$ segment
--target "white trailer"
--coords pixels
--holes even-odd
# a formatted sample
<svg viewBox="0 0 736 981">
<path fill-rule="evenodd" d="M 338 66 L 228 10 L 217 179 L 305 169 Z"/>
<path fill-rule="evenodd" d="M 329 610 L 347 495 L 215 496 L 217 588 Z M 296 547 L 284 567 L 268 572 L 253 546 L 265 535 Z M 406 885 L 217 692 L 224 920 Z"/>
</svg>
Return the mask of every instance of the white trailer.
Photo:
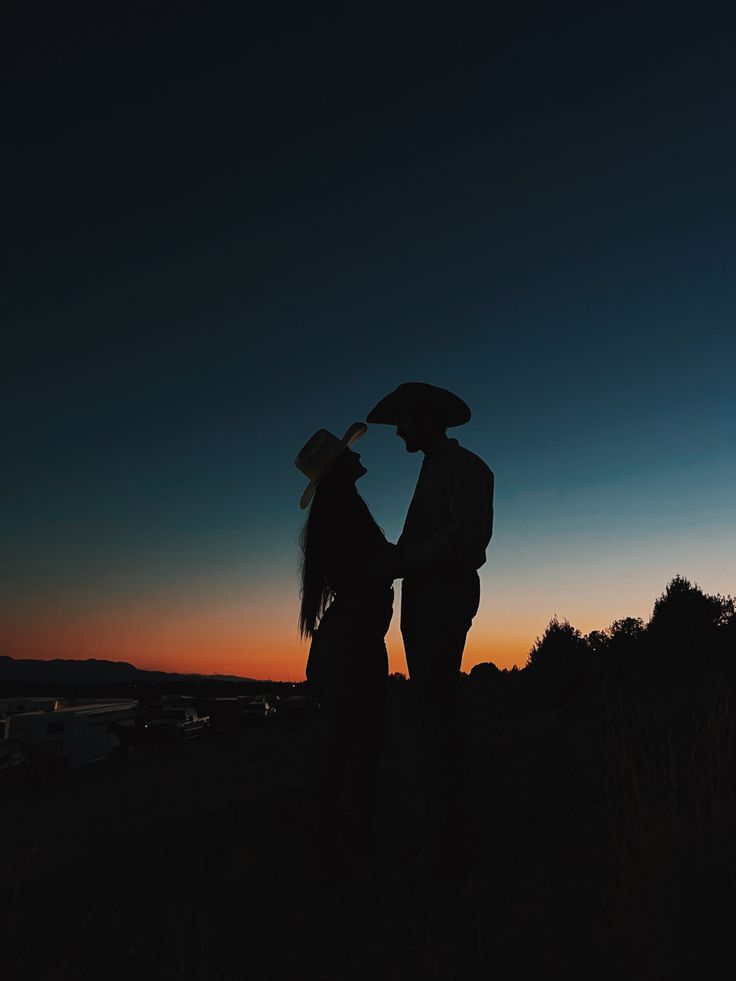
<svg viewBox="0 0 736 981">
<path fill-rule="evenodd" d="M 13 715 L 37 711 L 54 711 L 66 705 L 67 701 L 57 696 L 15 696 L 10 698 L 0 699 L 0 718 L 6 718 Z"/>
<path fill-rule="evenodd" d="M 110 757 L 121 745 L 119 731 L 121 727 L 134 728 L 138 704 L 137 700 L 116 700 L 64 707 L 52 712 L 36 711 L 17 714 L 8 719 L 8 737 L 17 738 L 21 741 L 27 754 L 32 761 L 44 761 L 61 764 L 74 768 Z"/>
</svg>

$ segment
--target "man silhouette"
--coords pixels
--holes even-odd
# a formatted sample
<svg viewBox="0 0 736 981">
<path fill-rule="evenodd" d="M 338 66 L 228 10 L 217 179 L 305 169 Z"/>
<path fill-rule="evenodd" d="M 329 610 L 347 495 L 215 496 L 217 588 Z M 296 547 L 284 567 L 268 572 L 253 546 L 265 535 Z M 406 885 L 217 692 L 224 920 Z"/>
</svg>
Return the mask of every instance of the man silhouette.
<svg viewBox="0 0 736 981">
<path fill-rule="evenodd" d="M 466 424 L 471 414 L 469 407 L 452 392 L 422 382 L 402 383 L 369 412 L 367 422 L 392 425 L 410 453 L 421 451 L 425 456 L 398 546 L 397 577 L 402 577 L 401 628 L 414 703 L 422 730 L 427 765 L 426 779 L 428 832 L 423 854 L 416 861 L 444 872 L 464 863 L 463 847 L 469 841 L 466 830 L 463 729 L 458 684 L 466 636 L 479 605 L 480 593 L 478 570 L 486 560 L 486 548 L 492 535 L 494 475 L 483 461 L 446 434 L 447 428 Z"/>
</svg>

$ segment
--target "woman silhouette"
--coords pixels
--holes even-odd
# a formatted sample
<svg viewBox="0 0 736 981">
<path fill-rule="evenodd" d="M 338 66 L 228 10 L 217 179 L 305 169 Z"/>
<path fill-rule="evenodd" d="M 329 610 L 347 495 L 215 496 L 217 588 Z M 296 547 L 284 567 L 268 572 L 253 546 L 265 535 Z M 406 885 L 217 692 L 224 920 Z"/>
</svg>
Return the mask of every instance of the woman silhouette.
<svg viewBox="0 0 736 981">
<path fill-rule="evenodd" d="M 384 638 L 392 617 L 394 545 L 388 543 L 356 488 L 356 481 L 367 472 L 351 445 L 368 430 L 364 423 L 353 423 L 342 440 L 321 429 L 303 446 L 295 465 L 311 480 L 301 500 L 301 508 L 311 505 L 302 536 L 300 633 L 312 639 L 306 677 L 316 690 L 324 711 L 325 731 L 316 776 L 305 810 L 305 825 L 323 869 L 327 874 L 345 871 L 350 865 L 371 860 L 375 854 L 374 801 L 377 764 L 383 738 L 388 661 Z"/>
</svg>

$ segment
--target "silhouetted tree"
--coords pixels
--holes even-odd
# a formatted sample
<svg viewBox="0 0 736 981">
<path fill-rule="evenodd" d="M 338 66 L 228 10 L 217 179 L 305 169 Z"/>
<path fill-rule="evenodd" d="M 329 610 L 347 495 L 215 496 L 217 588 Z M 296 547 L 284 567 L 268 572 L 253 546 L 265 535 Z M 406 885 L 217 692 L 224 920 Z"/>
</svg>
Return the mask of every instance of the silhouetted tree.
<svg viewBox="0 0 736 981">
<path fill-rule="evenodd" d="M 634 644 L 640 641 L 644 637 L 645 627 L 642 618 L 626 617 L 614 621 L 611 625 L 608 631 L 611 643 L 627 644 Z"/>
<path fill-rule="evenodd" d="M 608 684 L 622 682 L 632 674 L 638 663 L 642 663 L 647 631 L 641 618 L 626 617 L 614 621 L 605 633 L 607 640 L 600 653 L 604 680 Z"/>
<path fill-rule="evenodd" d="M 727 616 L 726 621 L 720 629 L 722 632 L 725 644 L 730 648 L 736 649 L 736 604 L 730 596 L 732 607 L 731 613 Z"/>
<path fill-rule="evenodd" d="M 652 645 L 661 657 L 684 666 L 696 668 L 704 661 L 704 655 L 720 629 L 727 628 L 734 616 L 734 600 L 727 596 L 705 594 L 700 587 L 678 574 L 668 583 L 664 593 L 655 601 L 653 612 L 647 628 L 647 632 Z"/>
<path fill-rule="evenodd" d="M 500 673 L 499 669 L 495 663 L 489 661 L 487 662 L 481 662 L 473 666 L 470 672 L 469 677 L 474 680 L 480 680 L 494 678 L 498 677 Z"/>
<path fill-rule="evenodd" d="M 557 697 L 571 694 L 587 680 L 591 661 L 591 652 L 586 640 L 578 629 L 565 620 L 560 621 L 555 615 L 550 621 L 542 637 L 537 639 L 528 656 L 526 668 L 544 689 Z"/>
<path fill-rule="evenodd" d="M 604 654 L 610 642 L 610 636 L 606 630 L 595 630 L 586 635 L 585 639 L 591 652 L 597 656 Z"/>
</svg>

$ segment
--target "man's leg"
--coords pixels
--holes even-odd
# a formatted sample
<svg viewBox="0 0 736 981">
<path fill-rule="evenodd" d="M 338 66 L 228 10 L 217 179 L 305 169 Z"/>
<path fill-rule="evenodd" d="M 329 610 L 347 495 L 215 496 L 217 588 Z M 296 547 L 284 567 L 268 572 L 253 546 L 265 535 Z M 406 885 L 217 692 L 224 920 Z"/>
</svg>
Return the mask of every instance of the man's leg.
<svg viewBox="0 0 736 981">
<path fill-rule="evenodd" d="M 425 758 L 425 785 L 428 845 L 442 865 L 455 858 L 463 838 L 467 811 L 465 723 L 460 696 L 459 677 L 466 637 L 479 603 L 479 582 L 476 574 L 464 581 L 448 583 L 430 583 L 423 588 L 410 583 L 402 604 L 402 632 L 410 674 L 414 705 L 421 732 Z"/>
</svg>

